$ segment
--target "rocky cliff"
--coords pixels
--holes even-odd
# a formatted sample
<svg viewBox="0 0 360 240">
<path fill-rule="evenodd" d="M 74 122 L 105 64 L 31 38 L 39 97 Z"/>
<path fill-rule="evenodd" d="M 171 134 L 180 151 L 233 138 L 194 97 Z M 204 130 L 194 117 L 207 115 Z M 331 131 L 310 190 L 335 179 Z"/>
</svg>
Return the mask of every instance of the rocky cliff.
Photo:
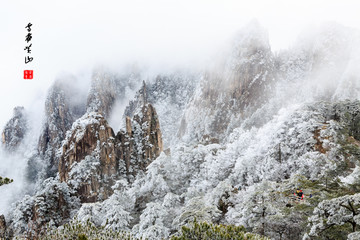
<svg viewBox="0 0 360 240">
<path fill-rule="evenodd" d="M 103 116 L 107 119 L 110 119 L 112 113 L 117 102 L 127 101 L 126 97 L 131 91 L 136 91 L 140 81 L 140 74 L 136 68 L 131 69 L 125 73 L 120 75 L 100 67 L 94 70 L 92 77 L 90 91 L 87 98 L 87 109 L 90 113 L 91 111 L 97 112 Z"/>
<path fill-rule="evenodd" d="M 76 87 L 72 88 L 70 84 L 74 84 L 75 79 L 72 77 L 68 77 L 64 79 L 58 79 L 50 89 L 45 102 L 45 119 L 41 135 L 40 136 L 38 144 L 38 150 L 42 158 L 47 166 L 46 173 L 47 176 L 52 176 L 56 173 L 59 160 L 55 153 L 61 145 L 61 142 L 65 139 L 66 133 L 71 127 L 74 120 L 85 112 L 85 104 L 81 102 L 81 94 L 75 94 L 78 90 Z"/>
<path fill-rule="evenodd" d="M 2 142 L 5 148 L 9 151 L 13 151 L 17 149 L 23 139 L 25 134 L 26 134 L 27 128 L 27 120 L 25 111 L 24 107 L 16 107 L 13 112 L 13 116 L 6 124 L 2 133 Z"/>
<path fill-rule="evenodd" d="M 162 136 L 158 116 L 155 109 L 151 104 L 144 102 L 142 106 L 136 109 L 136 112 L 132 118 L 126 117 L 126 129 L 120 131 L 115 135 L 104 116 L 97 112 L 88 112 L 74 122 L 63 137 L 62 132 L 67 128 L 72 115 L 61 91 L 52 91 L 47 103 L 48 119 L 58 131 L 53 128 L 47 130 L 54 130 L 59 135 L 48 135 L 48 150 L 51 143 L 58 144 L 59 139 L 63 138 L 61 148 L 53 152 L 58 160 L 58 165 L 56 177 L 51 177 L 39 183 L 38 189 L 33 196 L 27 196 L 15 206 L 16 211 L 12 212 L 9 226 L 18 234 L 25 233 L 29 236 L 36 237 L 40 235 L 48 223 L 59 226 L 72 217 L 82 204 L 103 201 L 109 198 L 114 192 L 114 187 L 118 181 L 134 182 L 138 173 L 145 173 L 149 164 L 159 156 L 163 149 Z"/>
<path fill-rule="evenodd" d="M 115 181 L 125 177 L 132 182 L 138 171 L 146 171 L 146 167 L 155 159 L 159 156 L 163 148 L 159 121 L 155 110 L 151 104 L 145 104 L 141 109 L 141 111 L 135 115 L 132 121 L 128 118 L 126 121 L 126 132 L 121 131 L 115 136 L 114 132 L 102 115 L 98 114 L 94 112 L 88 113 L 74 123 L 71 129 L 67 134 L 66 139 L 62 147 L 62 153 L 60 157 L 58 172 L 61 180 L 74 186 L 77 190 L 78 194 L 83 202 L 93 202 L 106 199 L 113 193 L 112 187 Z M 88 166 L 85 173 L 77 171 L 83 171 L 85 165 Z"/>
<path fill-rule="evenodd" d="M 60 157 L 58 170 L 61 181 L 69 182 L 75 178 L 79 180 L 79 176 L 74 171 L 74 164 L 78 165 L 83 160 L 92 160 L 99 164 L 93 169 L 87 169 L 90 171 L 95 171 L 81 179 L 81 180 L 76 187 L 83 202 L 94 202 L 99 199 L 97 197 L 100 193 L 100 188 L 104 188 L 104 184 L 100 184 L 100 179 L 108 178 L 117 173 L 118 164 L 116 161 L 116 153 L 115 149 L 116 145 L 114 132 L 108 125 L 106 121 L 100 114 L 90 113 L 85 115 L 74 123 L 66 138 L 65 142 L 62 147 L 62 153 Z M 106 199 L 109 195 L 109 189 L 105 188 L 102 193 Z"/>
<path fill-rule="evenodd" d="M 138 171 L 145 171 L 147 166 L 155 159 L 158 157 L 163 150 L 162 134 L 160 128 L 158 116 L 154 107 L 148 103 L 144 103 L 139 112 L 135 113 L 132 122 L 128 116 L 126 119 L 126 132 L 119 132 L 116 138 L 120 140 L 120 146 L 122 150 L 122 157 L 125 161 L 127 174 L 133 179 L 136 175 Z"/>
<path fill-rule="evenodd" d="M 201 139 L 206 135 L 222 140 L 238 124 L 248 117 L 264 104 L 268 98 L 277 73 L 276 71 L 274 57 L 270 47 L 267 31 L 255 21 L 254 21 L 237 34 L 229 51 L 225 53 L 222 57 L 218 59 L 212 68 L 204 73 L 194 96 L 182 119 L 180 128 L 178 133 L 180 137 Z M 204 125 L 204 118 L 206 121 Z"/>
<path fill-rule="evenodd" d="M 137 111 L 139 111 L 145 103 L 149 103 L 156 108 L 160 123 L 162 127 L 162 134 L 165 146 L 167 148 L 174 143 L 178 142 L 178 138 L 174 133 L 174 129 L 176 130 L 180 128 L 182 115 L 186 109 L 187 104 L 191 101 L 200 79 L 199 75 L 192 72 L 178 71 L 171 74 L 158 75 L 143 82 L 143 84 L 135 96 L 133 100 L 130 101 L 124 112 L 124 117 L 133 117 Z"/>
</svg>

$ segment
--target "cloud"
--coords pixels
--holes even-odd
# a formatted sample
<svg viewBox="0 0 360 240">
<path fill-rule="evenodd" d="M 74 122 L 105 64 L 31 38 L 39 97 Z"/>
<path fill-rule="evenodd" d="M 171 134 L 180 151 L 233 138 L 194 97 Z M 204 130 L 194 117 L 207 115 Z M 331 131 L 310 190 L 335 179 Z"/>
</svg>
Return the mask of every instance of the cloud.
<svg viewBox="0 0 360 240">
<path fill-rule="evenodd" d="M 173 0 L 93 1 L 74 1 L 66 0 L 53 2 L 47 1 L 15 1 L 3 2 L 0 9 L 0 50 L 1 54 L 0 63 L 1 82 L 0 95 L 0 107 L 1 111 L 0 126 L 4 125 L 6 120 L 10 118 L 13 106 L 20 105 L 30 106 L 35 98 L 45 95 L 48 88 L 61 70 L 76 74 L 80 72 L 91 72 L 92 67 L 100 63 L 117 68 L 130 62 L 146 63 L 156 69 L 165 69 L 180 65 L 186 67 L 193 66 L 202 67 L 225 42 L 239 29 L 251 19 L 256 18 L 268 29 L 271 45 L 274 50 L 289 47 L 304 26 L 317 24 L 324 21 L 336 21 L 348 26 L 356 27 L 360 25 L 360 18 L 357 12 L 359 5 L 356 1 L 303 1 L 294 3 L 293 1 L 270 1 L 206 0 L 192 1 L 188 0 L 178 1 Z M 25 66 L 24 61 L 25 53 L 23 49 L 25 45 L 24 36 L 26 32 L 25 25 L 29 22 L 33 23 L 33 44 L 32 53 L 35 61 Z M 34 80 L 26 81 L 22 79 L 22 73 L 25 68 L 34 69 Z"/>
</svg>

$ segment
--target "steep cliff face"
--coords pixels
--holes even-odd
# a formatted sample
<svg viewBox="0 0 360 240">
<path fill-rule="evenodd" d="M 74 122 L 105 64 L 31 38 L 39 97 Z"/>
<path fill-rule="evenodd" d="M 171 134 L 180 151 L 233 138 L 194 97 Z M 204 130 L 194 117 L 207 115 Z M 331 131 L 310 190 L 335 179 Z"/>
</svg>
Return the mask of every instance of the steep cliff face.
<svg viewBox="0 0 360 240">
<path fill-rule="evenodd" d="M 199 74 L 191 72 L 178 71 L 171 74 L 158 75 L 153 78 L 148 79 L 148 81 L 144 82 L 140 90 L 136 93 L 135 97 L 129 104 L 125 110 L 124 116 L 133 117 L 135 113 L 141 109 L 145 103 L 149 103 L 156 108 L 157 113 L 161 126 L 162 136 L 165 148 L 167 148 L 178 141 L 177 135 L 173 133 L 181 126 L 181 118 L 185 110 L 193 95 L 200 78 Z"/>
<path fill-rule="evenodd" d="M 125 161 L 126 171 L 130 181 L 135 177 L 138 171 L 146 171 L 146 167 L 155 159 L 158 157 L 163 150 L 162 133 L 161 133 L 159 120 L 155 109 L 150 103 L 144 103 L 139 112 L 135 113 L 132 122 L 128 116 L 126 119 L 126 132 L 122 131 L 117 134 L 117 138 L 120 143 L 119 145 L 122 150 L 120 158 Z"/>
<path fill-rule="evenodd" d="M 150 104 L 145 104 L 142 108 L 140 113 L 137 113 L 134 117 L 134 123 L 133 129 L 135 142 L 141 143 L 142 149 L 142 157 L 147 163 L 142 167 L 145 171 L 145 167 L 153 160 L 160 155 L 163 149 L 162 135 L 160 130 L 160 126 L 158 116 L 154 107 Z"/>
<path fill-rule="evenodd" d="M 6 124 L 2 133 L 2 142 L 6 150 L 11 151 L 13 151 L 17 149 L 23 139 L 25 134 L 26 134 L 27 128 L 27 120 L 25 111 L 24 107 L 16 107 L 13 112 L 13 116 Z"/>
<path fill-rule="evenodd" d="M 45 111 L 46 119 L 45 124 L 42 135 L 39 140 L 39 152 L 43 154 L 50 148 L 55 150 L 59 144 L 64 138 L 67 130 L 69 130 L 73 121 L 73 117 L 70 112 L 69 109 L 68 99 L 66 99 L 65 93 L 61 86 L 56 83 L 50 91 L 45 103 Z"/>
<path fill-rule="evenodd" d="M 64 181 L 70 183 L 74 183 L 74 186 L 77 190 L 82 202 L 94 202 L 102 198 L 107 198 L 112 192 L 110 187 L 115 183 L 113 181 L 107 182 L 106 179 L 117 177 L 118 167 L 118 162 L 116 150 L 116 145 L 114 132 L 105 119 L 100 115 L 93 112 L 86 114 L 75 122 L 67 135 L 66 140 L 62 147 L 62 153 L 60 157 L 58 170 L 60 177 L 60 181 Z M 90 173 L 82 175 L 75 171 L 86 163 L 80 163 L 83 159 L 87 163 L 93 164 L 91 169 L 81 169 Z"/>
<path fill-rule="evenodd" d="M 70 81 L 76 81 L 71 77 L 70 77 L 56 81 L 49 91 L 45 104 L 45 120 L 42 132 L 39 139 L 38 148 L 41 158 L 43 158 L 47 166 L 46 173 L 47 176 L 52 176 L 56 173 L 59 159 L 56 155 L 56 152 L 61 145 L 61 142 L 65 139 L 66 131 L 70 129 L 74 120 L 85 112 L 85 104 L 81 102 L 82 95 L 75 93 L 79 90 L 71 85 Z"/>
<path fill-rule="evenodd" d="M 236 125 L 250 115 L 258 108 L 263 105 L 268 98 L 276 74 L 273 55 L 270 47 L 266 30 L 261 27 L 257 22 L 253 22 L 238 33 L 228 54 L 214 64 L 214 66 L 203 75 L 194 97 L 192 101 L 184 114 L 179 132 L 180 137 L 190 138 L 200 140 L 205 134 L 222 140 Z"/>
<path fill-rule="evenodd" d="M 126 118 L 126 131 L 122 130 L 116 135 L 103 116 L 95 112 L 88 112 L 74 122 L 64 138 L 63 145 L 58 153 L 59 159 L 57 178 L 51 177 L 40 183 L 38 191 L 32 196 L 27 196 L 17 203 L 11 215 L 10 229 L 14 230 L 17 235 L 27 231 L 28 236 L 38 236 L 49 222 L 54 226 L 59 226 L 72 217 L 83 203 L 93 203 L 107 199 L 113 194 L 116 181 L 133 182 L 138 172 L 146 172 L 146 167 L 159 156 L 163 148 L 159 121 L 155 110 L 151 104 L 145 103 L 132 119 Z"/>
<path fill-rule="evenodd" d="M 92 76 L 91 86 L 89 94 L 87 100 L 87 108 L 88 112 L 97 112 L 109 120 L 114 107 L 117 102 L 124 100 L 127 95 L 137 87 L 140 80 L 140 73 L 135 69 L 133 69 L 128 73 L 121 75 L 112 72 L 108 70 L 101 68 L 97 68 L 94 72 Z"/>
<path fill-rule="evenodd" d="M 146 166 L 159 156 L 163 148 L 159 121 L 155 110 L 150 104 L 146 104 L 134 117 L 132 121 L 128 118 L 126 122 L 126 132 L 121 131 L 115 136 L 114 132 L 102 115 L 98 114 L 94 112 L 88 113 L 74 123 L 71 129 L 67 134 L 66 139 L 63 145 L 58 168 L 60 180 L 68 183 L 74 186 L 77 190 L 78 194 L 83 202 L 93 202 L 107 198 L 114 192 L 111 188 L 118 179 L 127 177 L 130 182 L 139 171 L 146 171 Z"/>
<path fill-rule="evenodd" d="M 116 76 L 110 74 L 110 73 L 98 71 L 93 74 L 91 90 L 87 100 L 88 110 L 98 112 L 105 117 L 109 117 L 113 106 L 118 95 L 118 87 L 116 83 Z"/>
</svg>

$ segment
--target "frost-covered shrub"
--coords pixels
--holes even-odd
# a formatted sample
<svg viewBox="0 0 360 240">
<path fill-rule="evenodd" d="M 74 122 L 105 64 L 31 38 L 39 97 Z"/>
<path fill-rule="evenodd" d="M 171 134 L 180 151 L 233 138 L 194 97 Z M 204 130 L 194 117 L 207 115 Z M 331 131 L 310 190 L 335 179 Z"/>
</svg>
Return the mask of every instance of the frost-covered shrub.
<svg viewBox="0 0 360 240">
<path fill-rule="evenodd" d="M 173 224 L 175 226 L 180 226 L 184 225 L 189 222 L 193 221 L 194 219 L 198 219 L 199 221 L 214 222 L 218 220 L 220 216 L 220 210 L 215 205 L 207 204 L 206 203 L 203 197 L 194 197 L 189 200 L 185 206 L 181 209 L 181 213 L 174 219 Z"/>
<path fill-rule="evenodd" d="M 129 230 L 129 225 L 132 219 L 130 212 L 133 207 L 134 201 L 131 196 L 128 195 L 126 191 L 122 191 L 116 190 L 112 196 L 106 200 L 102 202 L 91 203 L 87 203 L 83 204 L 77 213 L 76 217 L 80 222 L 84 223 L 89 221 L 97 226 L 102 226 L 102 227 L 111 229 L 115 231 L 122 230 Z"/>
<path fill-rule="evenodd" d="M 45 233 L 41 235 L 39 239 L 44 240 L 61 240 L 66 239 L 89 240 L 109 240 L 107 239 L 120 240 L 126 239 L 129 240 L 137 240 L 130 233 L 123 231 L 115 231 L 109 228 L 102 227 L 98 227 L 93 224 L 89 221 L 87 221 L 84 223 L 74 220 L 60 227 L 56 228 L 50 229 Z"/>
<path fill-rule="evenodd" d="M 46 225 L 55 226 L 59 226 L 65 222 L 69 218 L 73 216 L 73 211 L 79 207 L 80 205 L 79 199 L 74 195 L 74 191 L 65 182 L 61 182 L 56 178 L 49 178 L 44 181 L 41 186 L 41 191 L 37 192 L 33 197 L 28 195 L 14 205 L 14 209 L 11 213 L 11 218 L 12 220 L 11 227 L 15 232 L 17 234 L 25 234 L 35 236 L 40 232 L 45 230 Z"/>
<path fill-rule="evenodd" d="M 210 223 L 204 222 L 197 222 L 196 219 L 188 226 L 184 226 L 181 228 L 181 232 L 176 235 L 171 237 L 171 240 L 187 240 L 204 239 L 239 240 L 265 240 L 269 238 L 267 238 L 256 234 L 250 233 L 245 232 L 245 228 L 241 226 L 227 225 L 215 225 Z"/>
<path fill-rule="evenodd" d="M 134 226 L 133 231 L 138 233 L 138 237 L 142 236 L 146 239 L 152 240 L 161 239 L 168 237 L 170 232 L 168 228 L 164 224 L 164 220 L 167 214 L 167 210 L 159 203 L 148 203 L 145 209 L 141 215 L 139 224 Z"/>
<path fill-rule="evenodd" d="M 340 238 L 344 238 L 348 234 L 357 230 L 360 223 L 360 193 L 352 195 L 347 195 L 340 197 L 322 201 L 314 210 L 314 214 L 309 220 L 311 224 L 311 228 L 310 235 L 315 236 L 323 237 L 330 236 L 337 236 Z"/>
</svg>

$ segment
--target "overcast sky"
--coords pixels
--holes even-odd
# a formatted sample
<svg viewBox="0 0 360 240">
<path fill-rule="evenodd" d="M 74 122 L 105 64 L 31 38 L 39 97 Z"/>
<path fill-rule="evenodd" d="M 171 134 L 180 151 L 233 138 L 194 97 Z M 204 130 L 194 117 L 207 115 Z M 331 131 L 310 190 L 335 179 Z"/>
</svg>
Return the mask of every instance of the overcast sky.
<svg viewBox="0 0 360 240">
<path fill-rule="evenodd" d="M 1 1 L 0 12 L 0 82 L 0 127 L 11 117 L 13 106 L 22 105 L 30 109 L 43 108 L 43 104 L 39 100 L 35 106 L 33 100 L 43 96 L 49 86 L 57 76 L 63 72 L 87 75 L 95 64 L 119 66 L 136 61 L 147 64 L 159 69 L 180 65 L 185 66 L 200 64 L 245 24 L 255 18 L 268 29 L 272 49 L 277 50 L 288 47 L 305 26 L 311 26 L 327 21 L 335 21 L 349 27 L 360 28 L 360 4 L 355 1 L 338 0 L 281 1 L 201 0 L 131 0 L 127 1 L 115 0 L 92 1 L 88 0 L 34 1 Z M 24 50 L 25 44 L 26 26 L 28 22 L 32 22 L 32 51 L 33 61 L 25 66 L 24 59 L 26 55 Z M 34 80 L 30 81 L 23 80 L 24 69 L 34 69 Z"/>
</svg>

